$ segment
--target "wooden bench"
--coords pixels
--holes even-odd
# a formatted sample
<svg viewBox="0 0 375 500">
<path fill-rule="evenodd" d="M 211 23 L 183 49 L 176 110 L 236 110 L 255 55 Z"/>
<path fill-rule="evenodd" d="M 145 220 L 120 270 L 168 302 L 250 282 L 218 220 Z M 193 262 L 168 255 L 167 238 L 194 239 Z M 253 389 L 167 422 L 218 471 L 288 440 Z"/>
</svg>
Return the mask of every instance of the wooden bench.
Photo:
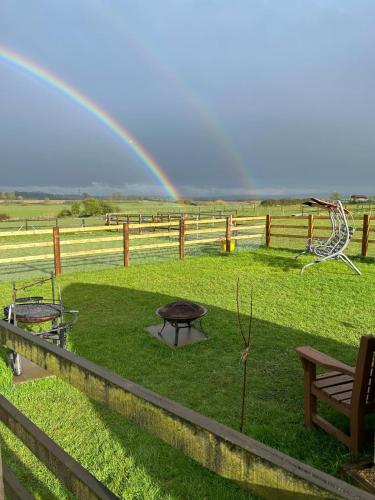
<svg viewBox="0 0 375 500">
<path fill-rule="evenodd" d="M 306 426 L 317 425 L 340 440 L 355 453 L 359 453 L 363 443 L 366 415 L 375 412 L 375 368 L 374 363 L 375 337 L 371 335 L 364 335 L 361 339 L 357 361 L 355 369 L 308 346 L 300 347 L 296 349 L 301 359 L 304 370 L 304 400 L 305 414 L 304 421 Z M 339 412 L 347 416 L 350 422 L 350 435 L 346 434 L 322 417 L 317 414 L 317 398 L 332 406 Z M 320 375 L 315 374 L 317 364 L 331 371 Z"/>
</svg>

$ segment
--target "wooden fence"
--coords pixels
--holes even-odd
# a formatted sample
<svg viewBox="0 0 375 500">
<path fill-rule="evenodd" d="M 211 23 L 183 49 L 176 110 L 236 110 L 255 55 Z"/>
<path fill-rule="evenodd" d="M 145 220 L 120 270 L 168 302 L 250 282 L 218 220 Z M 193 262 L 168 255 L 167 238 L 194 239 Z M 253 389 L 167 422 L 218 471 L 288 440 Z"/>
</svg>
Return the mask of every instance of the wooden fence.
<svg viewBox="0 0 375 500">
<path fill-rule="evenodd" d="M 131 381 L 123 378 L 91 362 L 20 329 L 0 319 L 0 344 L 17 351 L 28 359 L 69 383 L 88 396 L 113 410 L 135 424 L 224 478 L 234 481 L 262 498 L 271 500 L 275 498 L 290 499 L 330 499 L 371 500 L 373 496 L 270 447 Z M 66 453 L 0 396 L 0 418 L 52 471 L 78 498 L 114 498 L 114 495 L 78 464 L 68 460 Z"/>
<path fill-rule="evenodd" d="M 69 491 L 79 498 L 90 500 L 118 500 L 118 497 L 114 494 L 71 456 L 67 453 L 5 398 L 0 395 L 0 421 L 29 448 L 32 453 L 60 480 Z M 32 498 L 26 491 L 7 467 L 4 477 L 4 488 L 8 498 L 12 499 L 18 498 L 28 500 Z"/>
<path fill-rule="evenodd" d="M 124 266 L 129 267 L 132 255 L 144 250 L 175 249 L 181 259 L 185 258 L 185 249 L 196 245 L 221 244 L 226 252 L 231 251 L 233 241 L 249 240 L 263 238 L 265 226 L 265 217 L 234 217 L 230 216 L 220 218 L 216 217 L 198 220 L 190 219 L 169 220 L 165 222 L 137 223 L 130 223 L 126 222 L 116 227 L 109 225 L 67 228 L 60 228 L 56 226 L 52 229 L 45 229 L 21 231 L 8 231 L 0 232 L 0 241 L 5 238 L 17 238 L 22 236 L 45 237 L 52 234 L 52 240 L 22 243 L 0 244 L 0 265 L 7 264 L 27 263 L 37 261 L 54 260 L 55 275 L 61 275 L 63 259 L 100 255 L 122 253 Z M 30 250 L 43 248 L 49 249 L 48 253 L 31 254 L 11 257 L 1 257 L 1 251 L 26 249 Z M 81 238 L 65 239 L 61 236 L 68 234 L 77 235 L 83 233 L 103 233 L 103 231 L 116 233 L 109 236 L 92 236 L 88 238 Z M 102 248 L 91 248 L 94 244 L 122 241 L 122 245 Z M 69 251 L 64 251 L 64 246 L 91 245 L 89 249 Z M 151 240 L 155 239 L 155 243 L 142 243 L 142 240 Z"/>
<path fill-rule="evenodd" d="M 54 268 L 57 276 L 61 275 L 63 263 L 72 258 L 99 257 L 113 254 L 122 255 L 123 266 L 129 267 L 132 258 L 146 251 L 173 250 L 175 256 L 184 259 L 187 249 L 202 245 L 220 245 L 224 251 L 229 252 L 242 240 L 258 240 L 265 237 L 265 245 L 269 247 L 274 244 L 275 239 L 292 240 L 305 239 L 314 237 L 325 239 L 331 229 L 329 217 L 310 214 L 306 216 L 276 216 L 266 215 L 265 217 L 241 216 L 210 217 L 205 219 L 185 218 L 168 219 L 161 222 L 124 222 L 115 226 L 107 225 L 79 227 L 51 228 L 32 230 L 0 231 L 0 265 L 19 264 L 50 260 L 54 262 Z M 362 257 L 368 255 L 369 246 L 375 243 L 375 228 L 372 224 L 375 218 L 365 213 L 362 217 L 356 217 L 357 229 L 351 241 L 360 244 Z M 27 251 L 27 255 L 4 255 L 5 252 L 20 251 Z M 14 241 L 23 236 L 30 241 Z M 80 233 L 88 237 L 79 238 Z M 39 238 L 44 241 L 34 241 Z M 84 247 L 78 249 L 73 246 Z"/>
<path fill-rule="evenodd" d="M 327 239 L 327 234 L 318 233 L 321 231 L 331 231 L 331 225 L 327 223 L 330 219 L 326 216 L 317 216 L 312 213 L 307 216 L 276 216 L 266 215 L 265 241 L 267 247 L 271 246 L 272 238 L 303 239 L 307 240 L 308 238 Z M 375 220 L 375 216 L 373 217 L 368 214 L 364 214 L 363 217 L 355 217 L 355 221 L 359 221 L 354 236 L 350 242 L 361 243 L 361 256 L 367 256 L 369 245 L 375 243 L 375 238 L 371 238 L 371 233 L 375 233 L 375 228 L 370 225 Z M 289 230 L 300 229 L 306 230 L 303 233 L 295 234 L 280 232 L 280 230 Z M 294 220 L 296 224 L 285 224 L 279 223 L 284 220 Z M 323 225 L 318 223 L 323 220 Z M 355 236 L 359 233 L 360 237 Z"/>
</svg>

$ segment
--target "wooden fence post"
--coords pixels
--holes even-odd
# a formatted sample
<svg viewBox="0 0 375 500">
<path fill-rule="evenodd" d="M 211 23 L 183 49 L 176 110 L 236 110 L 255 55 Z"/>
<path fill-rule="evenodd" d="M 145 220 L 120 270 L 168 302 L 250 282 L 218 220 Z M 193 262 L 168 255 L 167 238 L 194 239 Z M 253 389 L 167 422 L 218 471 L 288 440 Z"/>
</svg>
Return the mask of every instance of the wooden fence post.
<svg viewBox="0 0 375 500">
<path fill-rule="evenodd" d="M 266 239 L 266 247 L 269 247 L 271 242 L 271 222 L 272 222 L 270 213 L 269 215 L 268 213 L 266 216 L 266 235 L 265 233 Z"/>
<path fill-rule="evenodd" d="M 54 227 L 53 230 L 53 240 L 54 256 L 54 260 L 55 276 L 61 276 L 61 261 L 60 246 L 60 242 L 59 227 Z"/>
<path fill-rule="evenodd" d="M 314 232 L 314 216 L 313 214 L 309 214 L 308 219 L 308 239 L 310 242 L 313 238 Z"/>
<path fill-rule="evenodd" d="M 367 256 L 368 250 L 369 231 L 370 229 L 370 217 L 368 214 L 364 214 L 363 219 L 362 243 L 362 256 Z"/>
<path fill-rule="evenodd" d="M 124 223 L 123 226 L 123 252 L 124 266 L 129 268 L 129 223 Z"/>
<path fill-rule="evenodd" d="M 180 219 L 179 230 L 179 251 L 180 259 L 183 259 L 185 256 L 185 222 L 184 218 L 182 218 Z"/>
<path fill-rule="evenodd" d="M 226 219 L 226 236 L 225 234 L 226 242 L 226 252 L 230 252 L 231 250 L 231 232 L 232 216 L 228 216 Z"/>
</svg>

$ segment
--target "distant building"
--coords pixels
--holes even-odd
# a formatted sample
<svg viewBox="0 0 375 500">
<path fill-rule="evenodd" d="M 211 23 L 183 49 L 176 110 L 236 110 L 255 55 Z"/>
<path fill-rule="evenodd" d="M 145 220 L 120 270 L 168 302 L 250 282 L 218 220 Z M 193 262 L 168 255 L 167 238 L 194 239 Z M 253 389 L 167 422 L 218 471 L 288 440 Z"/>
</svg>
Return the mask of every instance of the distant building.
<svg viewBox="0 0 375 500">
<path fill-rule="evenodd" d="M 369 200 L 367 195 L 353 194 L 352 196 L 351 194 L 350 200 L 353 202 L 360 202 L 358 203 L 368 202 Z"/>
</svg>

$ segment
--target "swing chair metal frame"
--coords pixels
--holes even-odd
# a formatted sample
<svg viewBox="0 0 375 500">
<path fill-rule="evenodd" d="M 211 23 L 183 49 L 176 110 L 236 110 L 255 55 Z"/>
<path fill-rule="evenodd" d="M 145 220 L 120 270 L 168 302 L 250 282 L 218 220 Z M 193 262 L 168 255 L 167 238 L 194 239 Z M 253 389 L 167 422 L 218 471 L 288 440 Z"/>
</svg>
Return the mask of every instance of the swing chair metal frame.
<svg viewBox="0 0 375 500">
<path fill-rule="evenodd" d="M 314 261 L 303 266 L 301 270 L 301 274 L 309 267 L 319 263 L 333 259 L 340 260 L 350 267 L 358 275 L 363 274 L 355 265 L 344 252 L 348 245 L 355 231 L 354 219 L 352 215 L 342 204 L 340 200 L 329 202 L 315 198 L 311 199 L 303 204 L 312 207 L 318 206 L 327 209 L 331 223 L 331 235 L 325 240 L 309 238 L 305 250 L 296 256 L 295 259 L 305 254 L 311 254 L 317 257 Z"/>
</svg>

